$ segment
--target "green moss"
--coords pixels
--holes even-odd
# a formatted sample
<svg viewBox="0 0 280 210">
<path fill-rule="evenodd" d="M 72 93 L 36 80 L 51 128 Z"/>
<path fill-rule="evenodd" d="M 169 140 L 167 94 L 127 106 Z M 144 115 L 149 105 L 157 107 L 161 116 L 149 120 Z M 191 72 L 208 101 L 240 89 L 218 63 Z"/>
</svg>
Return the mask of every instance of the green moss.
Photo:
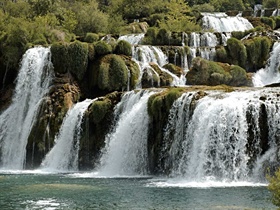
<svg viewBox="0 0 280 210">
<path fill-rule="evenodd" d="M 148 29 L 143 40 L 143 44 L 150 45 L 152 45 L 156 43 L 157 32 L 157 28 L 153 27 L 152 27 L 148 28 Z"/>
<path fill-rule="evenodd" d="M 132 56 L 132 47 L 130 43 L 124 40 L 120 40 L 120 42 L 119 40 L 115 48 L 115 53 L 118 54 L 123 55 Z"/>
<path fill-rule="evenodd" d="M 237 86 L 244 86 L 248 85 L 247 75 L 245 69 L 242 68 L 238 66 L 226 64 L 227 63 L 221 63 L 210 61 L 197 57 L 198 58 L 195 58 L 193 62 L 193 66 L 186 76 L 187 76 L 187 83 L 193 85 L 208 85 L 212 86 L 224 84 L 226 85 Z"/>
<path fill-rule="evenodd" d="M 98 78 L 97 82 L 98 86 L 101 90 L 111 89 L 109 87 L 109 70 L 110 66 L 109 63 L 101 62 L 98 69 Z"/>
<path fill-rule="evenodd" d="M 123 56 L 121 57 L 123 58 L 128 69 L 130 73 L 130 89 L 134 89 L 138 83 L 139 81 L 140 71 L 139 66 L 136 62 L 131 59 L 131 57 Z"/>
<path fill-rule="evenodd" d="M 100 100 L 92 102 L 94 103 L 90 106 L 89 110 L 91 114 L 91 120 L 96 124 L 101 122 L 109 111 L 111 110 L 112 105 L 111 101 L 107 98 L 103 98 Z"/>
<path fill-rule="evenodd" d="M 173 77 L 169 74 L 165 72 L 161 71 L 161 70 L 157 64 L 151 63 L 150 65 L 155 71 L 159 75 L 160 81 L 160 86 L 169 86 L 171 85 L 173 81 Z"/>
<path fill-rule="evenodd" d="M 269 26 L 272 30 L 275 29 L 276 25 L 276 23 L 274 19 L 269 17 L 261 17 L 261 22 Z"/>
<path fill-rule="evenodd" d="M 95 51 L 94 44 L 88 44 L 88 56 L 90 61 L 93 61 L 95 58 Z"/>
<path fill-rule="evenodd" d="M 270 51 L 272 44 L 272 42 L 270 38 L 266 37 L 254 37 L 256 38 L 245 40 L 244 43 L 245 47 L 246 45 L 247 55 L 247 60 L 249 68 L 250 69 L 252 69 L 252 71 L 256 71 L 256 70 L 261 68 L 264 67 L 265 64 L 269 56 Z"/>
<path fill-rule="evenodd" d="M 230 58 L 231 64 L 238 65 L 245 68 L 245 66 L 247 58 L 247 52 L 245 47 L 243 43 L 239 40 L 235 38 L 229 38 L 227 42 L 228 54 Z"/>
<path fill-rule="evenodd" d="M 173 64 L 169 63 L 165 65 L 162 67 L 168 70 L 172 73 L 178 76 L 179 77 L 183 74 L 183 70 L 179 67 Z"/>
<path fill-rule="evenodd" d="M 95 49 L 95 53 L 97 56 L 101 56 L 106 55 L 112 53 L 112 46 L 103 41 L 100 41 L 96 43 L 94 47 Z"/>
<path fill-rule="evenodd" d="M 157 34 L 156 39 L 156 44 L 159 45 L 168 45 L 169 43 L 170 37 L 170 33 L 165 29 L 160 29 Z"/>
<path fill-rule="evenodd" d="M 233 64 L 230 68 L 230 74 L 232 78 L 231 79 L 229 83 L 229 85 L 234 86 L 244 86 L 248 84 L 247 75 L 246 70 L 238 66 L 234 65 Z"/>
<path fill-rule="evenodd" d="M 93 43 L 99 40 L 99 35 L 95 33 L 87 33 L 85 37 L 84 41 L 88 43 Z"/>
<path fill-rule="evenodd" d="M 68 48 L 68 59 L 69 69 L 73 76 L 74 75 L 78 80 L 82 80 L 87 69 L 88 61 L 88 44 L 77 41 L 70 43 L 69 47 Z"/>
<path fill-rule="evenodd" d="M 228 63 L 228 57 L 227 52 L 224 46 L 220 46 L 216 48 L 216 57 L 217 61 L 226 63 L 227 61 Z"/>
<path fill-rule="evenodd" d="M 121 90 L 126 87 L 128 79 L 128 70 L 124 61 L 121 57 L 116 55 L 112 55 L 110 62 L 109 76 L 110 80 L 109 79 L 110 85 L 109 90 Z"/>
<path fill-rule="evenodd" d="M 51 57 L 54 68 L 55 71 L 59 73 L 65 73 L 67 72 L 68 58 L 68 48 L 67 44 L 59 43 L 53 43 L 51 47 L 51 51 L 52 57 Z"/>
</svg>

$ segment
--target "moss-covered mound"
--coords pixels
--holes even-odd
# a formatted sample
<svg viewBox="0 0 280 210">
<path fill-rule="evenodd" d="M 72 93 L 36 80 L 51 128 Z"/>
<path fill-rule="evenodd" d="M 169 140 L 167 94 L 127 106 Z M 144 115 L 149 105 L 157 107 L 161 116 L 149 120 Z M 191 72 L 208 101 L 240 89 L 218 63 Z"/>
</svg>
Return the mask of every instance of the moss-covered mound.
<svg viewBox="0 0 280 210">
<path fill-rule="evenodd" d="M 248 81 L 246 71 L 242 68 L 238 66 L 234 65 L 232 65 L 210 61 L 208 61 L 199 57 L 198 57 L 193 60 L 193 66 L 186 76 L 187 80 L 187 84 L 194 85 L 211 85 L 209 86 L 224 84 L 232 86 L 244 86 L 248 85 Z"/>
<path fill-rule="evenodd" d="M 117 54 L 129 56 L 132 56 L 132 47 L 130 43 L 124 40 L 120 40 L 120 42 L 119 40 L 115 48 L 115 53 Z"/>
<path fill-rule="evenodd" d="M 135 62 L 134 62 L 128 57 L 112 54 L 110 54 L 102 57 L 92 64 L 90 71 L 90 89 L 98 89 L 106 92 L 127 90 L 135 87 L 138 79 L 139 73 L 139 69 Z"/>
<path fill-rule="evenodd" d="M 160 86 L 162 87 L 169 86 L 171 85 L 173 81 L 173 77 L 169 74 L 166 72 L 162 71 L 160 67 L 156 64 L 154 63 L 150 63 L 150 65 L 158 75 L 160 79 Z"/>
<path fill-rule="evenodd" d="M 89 49 L 88 44 L 77 41 L 70 43 L 55 43 L 51 46 L 52 60 L 52 64 L 53 62 L 55 72 L 62 73 L 70 72 L 80 81 L 82 80 L 87 69 L 88 63 Z"/>
<path fill-rule="evenodd" d="M 85 114 L 84 118 L 84 122 L 82 126 L 84 130 L 82 137 L 80 141 L 79 164 L 79 168 L 83 170 L 88 169 L 92 169 L 97 164 L 101 151 L 105 144 L 105 138 L 110 130 L 113 119 L 114 108 L 120 100 L 121 96 L 121 92 L 114 92 L 108 95 L 101 97 L 96 100 L 89 106 L 88 110 Z"/>
<path fill-rule="evenodd" d="M 171 63 L 169 63 L 165 65 L 162 67 L 168 70 L 172 73 L 179 77 L 183 74 L 183 69 Z"/>
</svg>

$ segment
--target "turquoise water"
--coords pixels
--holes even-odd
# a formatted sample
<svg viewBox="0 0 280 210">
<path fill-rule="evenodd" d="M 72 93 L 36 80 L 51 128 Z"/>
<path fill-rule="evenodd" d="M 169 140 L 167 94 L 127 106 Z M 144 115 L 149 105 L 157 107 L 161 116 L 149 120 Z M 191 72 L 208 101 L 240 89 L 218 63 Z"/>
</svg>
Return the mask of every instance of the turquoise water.
<svg viewBox="0 0 280 210">
<path fill-rule="evenodd" d="M 18 174 L 0 174 L 0 203 L 1 209 L 46 209 L 50 210 L 59 209 L 131 209 L 139 210 L 146 209 L 230 209 L 276 209 L 269 200 L 270 194 L 265 186 L 242 186 L 242 182 L 239 187 L 234 187 L 230 184 L 219 183 L 202 184 L 196 183 L 185 183 L 179 180 L 156 179 L 151 177 L 125 178 L 97 178 L 83 174 L 30 174 L 20 173 Z"/>
</svg>

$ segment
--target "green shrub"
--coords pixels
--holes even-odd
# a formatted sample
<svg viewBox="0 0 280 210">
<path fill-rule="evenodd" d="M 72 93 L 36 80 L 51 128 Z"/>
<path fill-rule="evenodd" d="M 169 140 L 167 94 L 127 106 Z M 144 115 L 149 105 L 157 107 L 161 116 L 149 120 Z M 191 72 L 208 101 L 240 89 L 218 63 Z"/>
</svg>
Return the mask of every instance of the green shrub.
<svg viewBox="0 0 280 210">
<path fill-rule="evenodd" d="M 156 41 L 157 35 L 157 28 L 153 27 L 152 27 L 148 28 L 148 29 L 143 40 L 143 44 L 150 45 L 156 45 L 157 39 Z"/>
<path fill-rule="evenodd" d="M 130 43 L 124 40 L 120 40 L 120 42 L 119 40 L 115 48 L 115 53 L 118 54 L 123 55 L 132 56 L 132 47 Z"/>
<path fill-rule="evenodd" d="M 163 28 L 159 30 L 156 36 L 156 41 L 158 45 L 167 45 L 169 44 L 170 34 L 166 29 Z"/>
<path fill-rule="evenodd" d="M 78 80 L 82 80 L 87 69 L 88 63 L 88 44 L 77 41 L 71 43 L 70 44 L 68 48 L 68 63 L 70 72 L 77 77 Z"/>
<path fill-rule="evenodd" d="M 97 56 L 101 56 L 106 55 L 112 53 L 112 49 L 111 45 L 110 45 L 103 41 L 100 41 L 96 43 L 94 47 L 95 49 L 95 53 Z"/>
<path fill-rule="evenodd" d="M 87 33 L 85 37 L 84 41 L 88 43 L 93 43 L 99 40 L 99 35 L 95 33 Z"/>
<path fill-rule="evenodd" d="M 88 44 L 88 56 L 90 61 L 93 61 L 95 58 L 95 51 L 94 44 Z"/>
<path fill-rule="evenodd" d="M 275 16 L 277 17 L 273 17 L 275 22 L 275 29 L 276 29 L 280 28 L 280 16 Z"/>
<path fill-rule="evenodd" d="M 280 170 L 278 169 L 275 173 L 275 175 L 273 176 L 268 176 L 267 178 L 269 182 L 268 188 L 270 192 L 271 190 L 272 196 L 272 203 L 277 206 L 280 207 L 280 189 L 279 185 L 280 181 Z"/>
</svg>

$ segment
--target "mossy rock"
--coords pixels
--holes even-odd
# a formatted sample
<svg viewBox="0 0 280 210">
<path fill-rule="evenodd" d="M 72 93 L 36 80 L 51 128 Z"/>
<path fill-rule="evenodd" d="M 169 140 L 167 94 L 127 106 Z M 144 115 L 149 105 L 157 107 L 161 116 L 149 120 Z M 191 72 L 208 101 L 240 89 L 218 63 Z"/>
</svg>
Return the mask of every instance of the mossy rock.
<svg viewBox="0 0 280 210">
<path fill-rule="evenodd" d="M 179 77 L 183 74 L 183 72 L 182 68 L 179 67 L 173 64 L 169 63 L 167 64 L 166 64 L 162 67 L 168 70 L 172 73 Z"/>
<path fill-rule="evenodd" d="M 247 64 L 250 70 L 255 72 L 257 70 L 263 67 L 264 67 L 266 62 L 269 57 L 270 52 L 272 45 L 272 40 L 268 37 L 255 37 L 251 39 L 249 39 L 244 41 L 244 45 L 246 46 L 247 54 Z"/>
<path fill-rule="evenodd" d="M 241 67 L 236 65 L 232 65 L 225 63 L 215 62 L 206 60 L 198 57 L 197 59 L 194 59 L 193 68 L 191 68 L 191 70 L 187 75 L 187 83 L 190 83 L 196 85 L 208 85 L 213 86 L 218 85 L 241 86 L 250 86 L 250 84 L 249 80 L 247 76 L 246 70 Z"/>
<path fill-rule="evenodd" d="M 239 40 L 235 38 L 231 38 L 227 40 L 228 55 L 230 59 L 231 63 L 231 64 L 238 65 L 244 68 L 245 68 L 247 57 L 247 52 L 245 47 L 243 43 Z"/>
<path fill-rule="evenodd" d="M 220 46 L 216 47 L 216 58 L 218 62 L 222 62 L 224 63 L 228 62 L 229 58 L 228 60 L 228 55 L 225 47 L 223 46 Z"/>
<path fill-rule="evenodd" d="M 150 67 L 146 67 L 143 71 L 141 80 L 141 84 L 142 88 L 146 88 L 157 87 L 160 85 L 160 80 L 159 76 L 155 71 L 154 69 Z"/>
<path fill-rule="evenodd" d="M 129 89 L 133 89 L 137 87 L 136 86 L 140 81 L 139 82 L 140 72 L 140 68 L 138 64 L 133 60 L 132 59 L 131 57 L 127 56 L 122 56 L 123 61 L 124 60 L 127 67 L 129 71 L 130 82 Z"/>
<path fill-rule="evenodd" d="M 88 44 L 77 41 L 70 43 L 68 49 L 68 63 L 70 72 L 80 81 L 82 80 L 87 69 L 88 63 Z"/>
<path fill-rule="evenodd" d="M 158 65 L 154 63 L 150 63 L 150 65 L 155 71 L 159 75 L 160 81 L 160 86 L 162 87 L 169 86 L 171 85 L 173 81 L 173 77 L 169 74 L 166 72 L 162 71 Z"/>
<path fill-rule="evenodd" d="M 87 33 L 85 37 L 84 41 L 88 43 L 93 43 L 98 41 L 99 39 L 99 35 L 95 33 Z"/>
<path fill-rule="evenodd" d="M 62 73 L 66 73 L 68 68 L 68 45 L 64 43 L 53 43 L 51 47 L 51 52 L 52 56 L 51 58 L 54 68 L 55 72 Z"/>
<path fill-rule="evenodd" d="M 132 47 L 130 43 L 124 40 L 120 40 L 120 42 L 119 40 L 115 48 L 115 53 L 121 55 L 132 56 Z"/>
<path fill-rule="evenodd" d="M 276 23 L 274 19 L 269 17 L 261 17 L 261 22 L 265 24 L 271 28 L 272 30 L 275 29 L 276 25 Z"/>
<path fill-rule="evenodd" d="M 118 90 L 119 91 L 124 90 L 127 88 L 128 78 L 128 71 L 129 71 L 124 60 L 121 56 L 113 54 L 109 54 L 100 58 L 100 59 L 93 64 L 90 70 L 91 74 L 90 79 L 90 84 L 91 88 L 96 87 L 101 90 L 110 91 Z"/>
<path fill-rule="evenodd" d="M 107 113 L 112 109 L 112 105 L 111 101 L 107 98 L 101 98 L 96 101 L 95 100 L 89 108 L 90 116 L 92 121 L 97 124 L 98 123 L 99 123 L 103 120 Z"/>
<path fill-rule="evenodd" d="M 112 51 L 112 46 L 108 44 L 104 41 L 97 41 L 99 42 L 95 43 L 94 48 L 95 48 L 95 52 L 96 56 L 105 56 L 103 55 L 111 54 L 113 50 Z"/>
</svg>

